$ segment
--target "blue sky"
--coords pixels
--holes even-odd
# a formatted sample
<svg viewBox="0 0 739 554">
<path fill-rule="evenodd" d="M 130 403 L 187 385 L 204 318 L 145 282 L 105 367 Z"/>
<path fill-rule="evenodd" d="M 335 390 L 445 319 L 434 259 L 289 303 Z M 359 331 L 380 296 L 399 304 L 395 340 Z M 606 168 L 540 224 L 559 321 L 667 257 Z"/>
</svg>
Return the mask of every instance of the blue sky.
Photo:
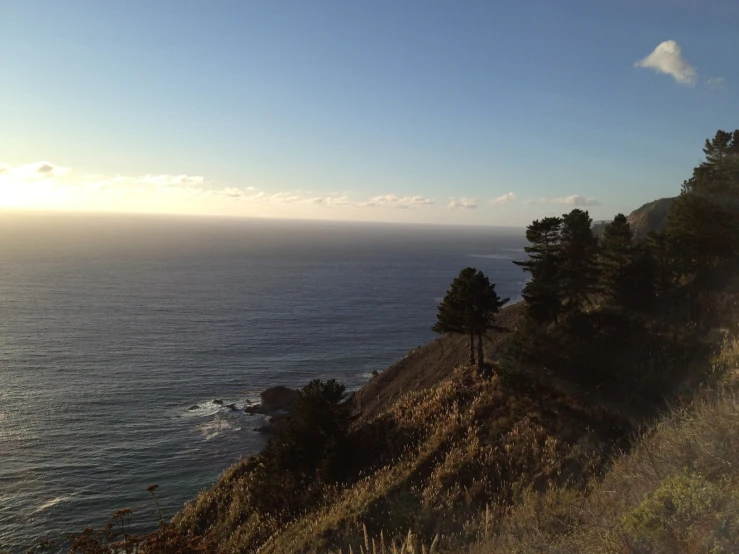
<svg viewBox="0 0 739 554">
<path fill-rule="evenodd" d="M 341 1 L 0 0 L 3 29 L 0 40 L 0 208 L 153 212 L 524 226 L 535 218 L 584 205 L 596 219 L 605 219 L 659 197 L 674 195 L 700 159 L 703 141 L 717 130 L 739 128 L 739 2 L 707 0 L 459 2 L 443 1 Z"/>
</svg>

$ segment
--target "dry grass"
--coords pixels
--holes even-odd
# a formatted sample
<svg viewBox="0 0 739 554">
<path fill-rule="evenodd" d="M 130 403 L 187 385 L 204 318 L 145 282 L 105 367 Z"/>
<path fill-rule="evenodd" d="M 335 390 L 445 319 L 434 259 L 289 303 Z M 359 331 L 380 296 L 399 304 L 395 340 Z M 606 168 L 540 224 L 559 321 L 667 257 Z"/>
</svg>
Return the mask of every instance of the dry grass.
<svg viewBox="0 0 739 554">
<path fill-rule="evenodd" d="M 739 397 L 736 392 L 739 340 L 727 340 L 716 360 L 716 372 L 722 385 L 719 389 L 707 390 L 693 406 L 675 409 L 642 438 L 631 453 L 617 460 L 605 479 L 586 492 L 558 489 L 539 493 L 528 490 L 521 502 L 506 512 L 493 531 L 470 549 L 471 554 L 487 554 L 537 552 L 548 553 L 682 553 L 686 554 L 736 552 L 739 543 Z"/>
<path fill-rule="evenodd" d="M 485 524 L 476 517 L 487 504 L 506 506 L 517 501 L 531 489 L 540 490 L 571 485 L 578 486 L 602 470 L 615 422 L 602 410 L 581 405 L 568 396 L 520 376 L 479 379 L 473 369 L 460 367 L 448 378 L 435 387 L 406 394 L 381 413 L 358 424 L 353 436 L 362 460 L 359 480 L 325 490 L 321 506 L 284 524 L 251 509 L 248 493 L 254 460 L 242 462 L 228 470 L 213 489 L 203 492 L 174 522 L 183 534 L 206 534 L 217 542 L 220 551 L 272 553 L 342 551 L 369 552 L 367 544 L 391 552 L 421 552 L 434 546 L 436 552 L 470 543 L 483 533 Z"/>
</svg>

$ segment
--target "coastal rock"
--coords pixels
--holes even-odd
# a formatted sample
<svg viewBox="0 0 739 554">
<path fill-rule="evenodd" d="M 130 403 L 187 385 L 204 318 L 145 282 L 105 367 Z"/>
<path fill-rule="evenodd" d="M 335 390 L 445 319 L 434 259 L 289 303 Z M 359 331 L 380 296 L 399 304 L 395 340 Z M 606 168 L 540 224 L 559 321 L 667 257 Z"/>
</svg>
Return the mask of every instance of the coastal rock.
<svg viewBox="0 0 739 554">
<path fill-rule="evenodd" d="M 212 404 L 223 405 L 223 400 L 219 399 L 216 399 L 212 401 L 214 403 Z"/>
<path fill-rule="evenodd" d="M 268 419 L 267 424 L 256 429 L 258 432 L 271 435 L 279 435 L 284 431 L 289 415 L 286 413 L 281 413 L 273 416 Z"/>
<path fill-rule="evenodd" d="M 188 410 L 191 410 L 189 411 L 200 409 L 200 406 L 196 404 L 189 407 Z"/>
<path fill-rule="evenodd" d="M 290 410 L 300 394 L 299 390 L 292 389 L 282 386 L 276 386 L 264 390 L 261 394 L 261 413 L 275 412 L 281 410 Z"/>
</svg>

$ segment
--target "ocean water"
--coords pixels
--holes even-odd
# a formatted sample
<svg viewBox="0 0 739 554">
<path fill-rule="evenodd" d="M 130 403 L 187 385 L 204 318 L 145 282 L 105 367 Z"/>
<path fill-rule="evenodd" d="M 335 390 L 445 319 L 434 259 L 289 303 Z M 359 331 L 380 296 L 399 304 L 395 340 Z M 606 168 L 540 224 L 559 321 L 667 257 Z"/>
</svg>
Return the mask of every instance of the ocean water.
<svg viewBox="0 0 739 554">
<path fill-rule="evenodd" d="M 338 378 L 351 389 L 361 386 L 373 370 L 381 370 L 414 348 L 435 338 L 431 330 L 437 305 L 455 274 L 470 264 L 489 275 L 500 295 L 518 299 L 525 277 L 510 261 L 522 257 L 523 229 L 515 229 L 123 216 L 0 214 L 0 551 L 21 552 L 44 539 L 59 539 L 86 526 L 101 526 L 118 508 L 131 507 L 136 530 L 154 528 L 158 519 L 146 486 L 156 482 L 164 516 L 169 518 L 199 491 L 211 485 L 225 467 L 261 449 L 265 439 L 253 430 L 263 420 L 217 406 L 214 398 L 242 406 L 258 400 L 260 390 L 278 384 L 299 387 L 314 378 Z"/>
</svg>

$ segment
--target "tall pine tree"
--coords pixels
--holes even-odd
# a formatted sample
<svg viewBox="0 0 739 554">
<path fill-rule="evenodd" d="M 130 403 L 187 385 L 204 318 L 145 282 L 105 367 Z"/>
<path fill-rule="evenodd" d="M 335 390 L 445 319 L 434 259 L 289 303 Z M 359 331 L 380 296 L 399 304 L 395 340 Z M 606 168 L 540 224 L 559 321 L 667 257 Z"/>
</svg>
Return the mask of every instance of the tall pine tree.
<svg viewBox="0 0 739 554">
<path fill-rule="evenodd" d="M 527 227 L 526 237 L 531 245 L 524 248 L 530 259 L 524 261 L 516 261 L 512 262 L 531 274 L 531 279 L 525 284 L 522 295 L 526 303 L 527 313 L 530 319 L 542 325 L 546 325 L 556 321 L 561 311 L 563 298 L 559 283 L 561 259 L 560 252 L 560 235 L 562 224 L 562 219 L 558 217 L 547 217 L 540 220 L 536 220 Z"/>
<path fill-rule="evenodd" d="M 704 147 L 705 161 L 695 168 L 690 179 L 684 182 L 680 196 L 675 200 L 668 219 L 668 234 L 677 245 L 682 255 L 686 270 L 694 272 L 700 267 L 710 266 L 722 260 L 739 254 L 739 129 L 732 132 L 718 131 L 713 139 L 707 140 Z"/>
<path fill-rule="evenodd" d="M 607 298 L 618 305 L 625 305 L 632 286 L 630 272 L 633 263 L 634 255 L 633 235 L 626 217 L 622 214 L 618 214 L 613 221 L 606 226 L 600 240 L 600 248 L 598 259 L 600 271 L 601 289 Z"/>
<path fill-rule="evenodd" d="M 478 341 L 478 364 L 481 369 L 484 363 L 482 342 L 484 334 L 494 327 L 495 316 L 509 299 L 500 299 L 495 291 L 495 287 L 483 273 L 471 267 L 467 267 L 454 279 L 444 298 L 438 307 L 437 322 L 433 327 L 433 331 L 442 334 L 465 334 L 469 336 L 469 364 L 475 364 L 475 350 L 474 341 L 476 336 Z"/>
<path fill-rule="evenodd" d="M 588 302 L 590 295 L 598 291 L 597 239 L 593 234 L 591 227 L 592 221 L 588 212 L 578 209 L 574 209 L 568 214 L 563 215 L 560 236 L 560 251 L 561 261 L 559 271 L 559 285 L 565 300 L 564 308 L 566 312 L 578 312 Z"/>
</svg>

